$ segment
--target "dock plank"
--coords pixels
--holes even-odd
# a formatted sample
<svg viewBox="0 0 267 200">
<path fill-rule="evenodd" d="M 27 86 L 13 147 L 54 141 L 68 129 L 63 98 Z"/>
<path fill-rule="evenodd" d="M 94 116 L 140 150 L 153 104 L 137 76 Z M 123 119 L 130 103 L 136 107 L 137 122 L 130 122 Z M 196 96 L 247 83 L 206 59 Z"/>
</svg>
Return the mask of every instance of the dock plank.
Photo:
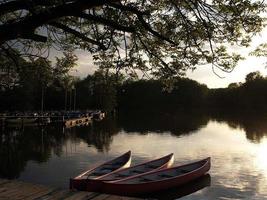
<svg viewBox="0 0 267 200">
<path fill-rule="evenodd" d="M 70 190 L 66 190 L 39 185 L 40 184 L 26 183 L 21 181 L 0 179 L 0 200 L 138 200 L 138 198 L 125 197 L 91 192 L 85 192 Z"/>
<path fill-rule="evenodd" d="M 0 185 L 1 185 L 5 184 L 9 182 L 9 180 L 1 179 L 0 180 Z"/>
<path fill-rule="evenodd" d="M 43 195 L 52 191 L 54 189 L 43 186 L 31 184 L 18 181 L 13 181 L 11 182 L 6 184 L 1 187 L 0 185 L 0 197 L 3 198 L 9 198 L 18 200 L 25 199 L 33 199 L 37 197 L 43 196 Z"/>
</svg>

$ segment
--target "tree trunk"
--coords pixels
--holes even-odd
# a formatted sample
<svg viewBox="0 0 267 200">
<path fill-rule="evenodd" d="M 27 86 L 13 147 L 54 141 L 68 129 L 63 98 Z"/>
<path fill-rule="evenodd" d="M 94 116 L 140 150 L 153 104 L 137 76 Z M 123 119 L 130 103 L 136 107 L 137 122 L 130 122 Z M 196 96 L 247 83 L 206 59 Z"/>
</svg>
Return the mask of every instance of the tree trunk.
<svg viewBox="0 0 267 200">
<path fill-rule="evenodd" d="M 71 112 L 72 106 L 72 89 L 70 89 L 69 100 L 69 109 Z"/>
<path fill-rule="evenodd" d="M 74 103 L 72 104 L 74 104 L 73 108 L 75 112 L 76 108 L 76 87 L 74 90 Z"/>
<path fill-rule="evenodd" d="M 43 116 L 44 104 L 44 88 L 42 85 L 41 94 L 41 113 Z"/>
<path fill-rule="evenodd" d="M 65 89 L 65 104 L 64 109 L 66 112 L 67 108 L 67 89 Z"/>
</svg>

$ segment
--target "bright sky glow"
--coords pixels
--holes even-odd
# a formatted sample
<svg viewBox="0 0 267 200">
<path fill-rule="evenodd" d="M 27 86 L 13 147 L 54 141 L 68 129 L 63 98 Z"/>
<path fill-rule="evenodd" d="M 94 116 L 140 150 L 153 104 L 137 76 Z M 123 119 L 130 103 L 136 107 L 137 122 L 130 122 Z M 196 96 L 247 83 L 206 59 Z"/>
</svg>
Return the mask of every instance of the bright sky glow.
<svg viewBox="0 0 267 200">
<path fill-rule="evenodd" d="M 197 81 L 200 83 L 206 84 L 209 88 L 216 88 L 227 87 L 230 83 L 237 82 L 244 82 L 247 74 L 254 71 L 259 71 L 265 76 L 267 76 L 267 58 L 263 58 L 248 56 L 249 53 L 257 47 L 261 43 L 267 42 L 267 29 L 264 29 L 260 35 L 255 36 L 253 40 L 250 48 L 241 48 L 234 50 L 243 55 L 246 59 L 240 62 L 236 68 L 230 73 L 225 73 L 217 69 L 216 73 L 225 78 L 221 78 L 215 75 L 212 70 L 212 67 L 207 65 L 205 66 L 199 66 L 194 72 L 188 70 L 187 77 Z M 86 77 L 88 74 L 92 74 L 97 68 L 93 63 L 92 56 L 88 53 L 80 50 L 76 52 L 79 58 L 78 63 L 76 70 L 73 74 L 82 78 Z"/>
</svg>

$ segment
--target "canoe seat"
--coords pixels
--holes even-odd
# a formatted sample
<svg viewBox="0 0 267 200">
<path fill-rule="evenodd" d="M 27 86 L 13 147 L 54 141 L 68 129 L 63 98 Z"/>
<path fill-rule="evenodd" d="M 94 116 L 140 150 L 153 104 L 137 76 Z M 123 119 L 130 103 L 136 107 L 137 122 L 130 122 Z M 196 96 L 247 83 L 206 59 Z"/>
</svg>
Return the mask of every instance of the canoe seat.
<svg viewBox="0 0 267 200">
<path fill-rule="evenodd" d="M 165 174 L 160 174 L 157 176 L 164 178 L 172 178 L 173 176 Z"/>
</svg>

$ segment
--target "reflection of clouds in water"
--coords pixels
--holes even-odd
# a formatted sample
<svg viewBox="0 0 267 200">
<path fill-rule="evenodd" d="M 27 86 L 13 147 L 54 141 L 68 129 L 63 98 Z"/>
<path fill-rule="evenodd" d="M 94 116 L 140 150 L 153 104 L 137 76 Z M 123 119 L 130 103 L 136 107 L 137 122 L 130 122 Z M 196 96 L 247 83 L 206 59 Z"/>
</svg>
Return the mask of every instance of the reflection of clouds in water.
<svg viewBox="0 0 267 200">
<path fill-rule="evenodd" d="M 256 153 L 255 166 L 259 168 L 259 169 L 264 171 L 265 172 L 266 180 L 267 178 L 267 154 L 266 156 L 267 152 L 267 140 L 265 137 L 260 144 L 258 146 Z"/>
<path fill-rule="evenodd" d="M 267 161 L 266 157 L 267 147 L 267 139 L 264 135 L 266 129 L 264 125 L 260 125 L 260 122 L 264 124 L 266 120 L 254 120 L 259 122 L 255 123 L 250 120 L 241 120 L 240 124 L 244 124 L 252 130 L 256 127 L 260 132 L 261 139 L 256 143 L 248 138 L 247 129 L 234 129 L 232 125 L 227 124 L 228 122 L 237 123 L 237 120 L 227 121 L 209 121 L 205 127 L 196 128 L 204 123 L 192 123 L 193 119 L 186 126 L 185 122 L 191 118 L 186 117 L 187 120 L 171 120 L 167 127 L 164 121 L 151 119 L 149 123 L 147 119 L 143 121 L 143 127 L 140 128 L 139 123 L 127 129 L 128 132 L 123 131 L 124 125 L 119 129 L 115 123 L 111 123 L 106 127 L 95 122 L 92 127 L 78 127 L 69 131 L 66 130 L 64 135 L 59 134 L 60 130 L 52 130 L 49 128 L 44 136 L 44 149 L 48 150 L 49 158 L 41 163 L 28 161 L 20 179 L 38 181 L 43 184 L 62 186 L 67 187 L 69 177 L 74 176 L 89 168 L 122 154 L 129 150 L 132 150 L 134 164 L 150 160 L 173 152 L 176 160 L 176 165 L 210 156 L 212 157 L 212 167 L 210 173 L 212 182 L 210 186 L 180 199 L 187 200 L 247 199 L 252 200 L 267 200 Z M 18 144 L 31 144 L 25 155 L 35 154 L 41 140 L 34 128 L 31 135 L 28 130 L 17 139 Z M 182 135 L 178 134 L 174 136 L 173 131 L 181 133 L 179 127 L 191 127 L 185 130 L 191 133 L 189 134 L 184 130 Z M 155 126 L 161 128 L 159 132 L 150 129 L 154 122 Z M 107 151 L 99 152 L 106 144 L 109 147 Z M 162 123 L 165 125 L 160 126 L 156 123 Z M 172 123 L 176 123 L 173 130 Z M 33 159 L 32 156 L 24 159 Z M 133 122 L 127 118 L 129 122 Z"/>
<path fill-rule="evenodd" d="M 141 135 L 135 132 L 131 133 L 126 133 L 122 132 L 115 136 L 113 143 L 111 145 L 111 149 L 131 149 L 136 157 L 145 157 L 149 160 L 174 151 L 175 160 L 177 164 L 188 162 L 192 160 L 200 159 L 208 156 L 212 156 L 212 166 L 211 171 L 212 183 L 210 188 L 195 193 L 183 199 L 201 199 L 202 196 L 205 199 L 263 199 L 267 198 L 267 191 L 266 187 L 267 181 L 267 171 L 262 167 L 265 167 L 266 156 L 263 156 L 267 149 L 267 142 L 263 142 L 259 144 L 252 143 L 247 140 L 245 132 L 239 129 L 234 129 L 230 127 L 225 123 L 218 123 L 213 121 L 208 123 L 207 127 L 203 128 L 193 135 L 175 137 L 169 133 L 161 134 L 149 133 L 145 135 Z"/>
<path fill-rule="evenodd" d="M 250 175 L 249 173 L 254 171 L 245 171 L 248 169 L 240 169 L 238 170 L 233 170 L 227 175 L 223 174 L 219 175 L 212 175 L 212 186 L 204 189 L 188 196 L 180 199 L 183 200 L 216 200 L 220 199 L 223 200 L 237 199 L 258 200 L 262 200 L 267 199 L 266 188 L 266 180 L 262 181 L 264 179 L 262 174 L 254 175 Z"/>
</svg>

